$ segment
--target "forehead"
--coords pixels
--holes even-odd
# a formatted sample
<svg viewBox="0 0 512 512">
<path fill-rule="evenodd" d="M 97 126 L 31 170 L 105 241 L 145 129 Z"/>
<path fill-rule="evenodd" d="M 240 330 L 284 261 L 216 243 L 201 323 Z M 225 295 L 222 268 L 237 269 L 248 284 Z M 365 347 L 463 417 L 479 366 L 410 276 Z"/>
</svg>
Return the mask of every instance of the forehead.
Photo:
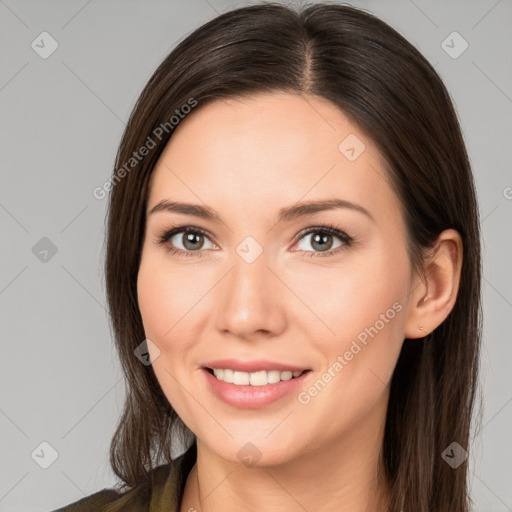
<svg viewBox="0 0 512 512">
<path fill-rule="evenodd" d="M 275 205 L 279 207 L 305 199 L 311 200 L 338 197 L 354 202 L 370 205 L 375 210 L 397 208 L 397 200 L 384 170 L 384 161 L 373 142 L 333 104 L 317 97 L 284 93 L 266 93 L 248 97 L 215 101 L 197 108 L 179 124 L 156 165 L 151 179 L 149 207 L 164 199 L 176 199 L 193 202 L 203 202 L 218 210 L 233 208 L 233 212 L 259 214 L 263 206 Z"/>
</svg>

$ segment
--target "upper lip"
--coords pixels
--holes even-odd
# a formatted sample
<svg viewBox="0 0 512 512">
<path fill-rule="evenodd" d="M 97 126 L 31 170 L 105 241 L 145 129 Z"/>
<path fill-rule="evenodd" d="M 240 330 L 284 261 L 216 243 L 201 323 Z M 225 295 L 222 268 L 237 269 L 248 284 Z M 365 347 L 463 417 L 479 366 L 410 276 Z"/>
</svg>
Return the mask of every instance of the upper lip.
<svg viewBox="0 0 512 512">
<path fill-rule="evenodd" d="M 229 369 L 249 373 L 266 370 L 269 371 L 275 370 L 282 371 L 303 371 L 309 369 L 301 366 L 292 365 L 274 361 L 262 360 L 256 360 L 244 361 L 232 359 L 221 359 L 223 360 L 218 360 L 206 362 L 202 366 L 206 368 L 215 369 Z"/>
</svg>

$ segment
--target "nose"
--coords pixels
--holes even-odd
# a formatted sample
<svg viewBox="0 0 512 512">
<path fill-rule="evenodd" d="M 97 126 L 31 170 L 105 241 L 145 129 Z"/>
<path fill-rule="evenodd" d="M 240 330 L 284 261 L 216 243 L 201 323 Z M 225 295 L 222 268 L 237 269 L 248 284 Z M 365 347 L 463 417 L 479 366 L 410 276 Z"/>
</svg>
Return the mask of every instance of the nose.
<svg viewBox="0 0 512 512">
<path fill-rule="evenodd" d="M 275 270 L 270 268 L 267 256 L 264 251 L 255 261 L 249 263 L 237 254 L 233 257 L 232 266 L 222 281 L 215 289 L 215 326 L 224 335 L 229 333 L 234 337 L 248 341 L 260 338 L 267 338 L 279 335 L 286 327 L 286 287 L 279 279 Z"/>
</svg>

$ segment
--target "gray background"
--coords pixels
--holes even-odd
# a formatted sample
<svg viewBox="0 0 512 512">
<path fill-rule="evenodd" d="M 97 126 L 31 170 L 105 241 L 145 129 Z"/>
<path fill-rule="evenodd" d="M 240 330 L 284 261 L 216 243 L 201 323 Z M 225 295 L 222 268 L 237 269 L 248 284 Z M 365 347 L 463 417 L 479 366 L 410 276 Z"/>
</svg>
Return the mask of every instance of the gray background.
<svg viewBox="0 0 512 512">
<path fill-rule="evenodd" d="M 172 47 L 202 23 L 231 8 L 248 3 L 218 0 L 168 1 L 52 1 L 0 0 L 1 68 L 0 87 L 1 164 L 0 219 L 2 227 L 0 293 L 2 335 L 0 424 L 1 432 L 0 512 L 49 511 L 116 483 L 108 465 L 108 446 L 125 395 L 120 368 L 111 342 L 106 315 L 102 273 L 105 201 L 93 198 L 92 190 L 108 180 L 124 124 L 143 85 Z M 512 315 L 511 242 L 512 176 L 510 172 L 512 131 L 512 1 L 380 1 L 351 2 L 375 13 L 416 45 L 440 73 L 454 99 L 477 181 L 484 239 L 484 336 L 481 383 L 484 406 L 481 431 L 477 434 L 470 454 L 472 489 L 477 511 L 512 511 L 512 448 L 511 321 Z M 45 30 L 58 42 L 58 49 L 44 60 L 30 45 Z M 441 43 L 456 30 L 470 46 L 457 59 L 447 53 Z M 39 465 L 51 462 L 51 450 L 40 442 L 49 443 L 59 456 L 46 470 Z M 58 252 L 42 252 L 48 245 L 47 236 Z M 462 49 L 462 41 L 455 39 L 452 52 Z"/>
</svg>

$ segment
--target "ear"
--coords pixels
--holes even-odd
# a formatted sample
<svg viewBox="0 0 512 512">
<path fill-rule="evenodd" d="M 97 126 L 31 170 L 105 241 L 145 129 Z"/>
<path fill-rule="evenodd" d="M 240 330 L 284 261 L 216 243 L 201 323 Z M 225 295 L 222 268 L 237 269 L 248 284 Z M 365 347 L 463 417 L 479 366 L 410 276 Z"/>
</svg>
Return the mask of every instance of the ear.
<svg viewBox="0 0 512 512">
<path fill-rule="evenodd" d="M 423 338 L 441 324 L 451 312 L 455 303 L 459 287 L 463 255 L 463 246 L 460 234 L 455 229 L 447 229 L 440 234 L 433 248 L 429 252 L 424 268 L 424 276 L 417 276 L 413 282 L 408 305 L 408 314 L 405 326 L 404 337 L 411 339 Z"/>
</svg>

